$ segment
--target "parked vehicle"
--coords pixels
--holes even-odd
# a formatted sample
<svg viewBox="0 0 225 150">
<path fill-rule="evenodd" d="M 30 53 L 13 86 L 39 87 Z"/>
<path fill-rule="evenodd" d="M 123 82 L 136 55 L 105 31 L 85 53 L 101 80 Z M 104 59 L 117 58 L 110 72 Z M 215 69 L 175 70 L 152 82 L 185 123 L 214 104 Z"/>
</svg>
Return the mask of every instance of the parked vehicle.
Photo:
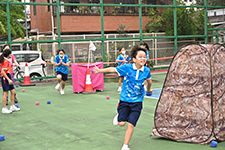
<svg viewBox="0 0 225 150">
<path fill-rule="evenodd" d="M 41 51 L 12 51 L 12 52 L 15 57 L 17 61 L 20 65 L 21 70 L 20 70 L 14 66 L 14 68 L 13 68 L 15 72 L 14 77 L 16 79 L 21 79 L 22 74 L 24 74 L 25 70 L 25 63 L 27 62 L 29 70 L 30 76 L 30 78 L 40 77 L 44 77 L 48 75 L 47 74 L 46 62 L 43 57 Z"/>
</svg>

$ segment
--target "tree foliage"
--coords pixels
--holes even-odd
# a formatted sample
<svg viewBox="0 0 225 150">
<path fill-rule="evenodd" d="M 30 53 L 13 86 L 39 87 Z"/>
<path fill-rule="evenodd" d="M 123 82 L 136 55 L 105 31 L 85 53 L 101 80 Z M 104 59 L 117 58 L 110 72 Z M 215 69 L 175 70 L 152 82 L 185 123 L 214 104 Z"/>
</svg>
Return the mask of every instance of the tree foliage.
<svg viewBox="0 0 225 150">
<path fill-rule="evenodd" d="M 203 9 L 199 9 L 195 10 L 194 8 L 177 8 L 177 35 L 204 35 L 204 11 Z M 175 35 L 174 34 L 174 9 L 172 8 L 166 8 L 161 15 L 161 16 L 153 9 L 152 8 L 148 16 L 152 19 L 151 20 L 146 26 L 146 31 L 149 32 L 156 32 L 161 31 L 166 32 L 166 35 L 171 36 Z M 180 5 L 185 5 L 180 2 L 179 1 Z"/>
<path fill-rule="evenodd" d="M 207 0 L 207 5 L 214 6 L 225 6 L 225 1 L 223 0 Z M 199 5 L 204 5 L 204 0 L 196 0 L 196 3 Z"/>
<path fill-rule="evenodd" d="M 14 37 L 19 36 L 24 37 L 25 33 L 24 27 L 22 25 L 18 20 L 20 19 L 25 20 L 25 16 L 23 12 L 24 8 L 24 6 L 22 5 L 10 5 L 10 10 L 9 8 L 10 14 L 10 27 L 11 33 Z M 7 19 L 6 5 L 4 4 L 0 4 L 0 33 L 5 36 L 6 35 L 8 34 Z M 15 2 L 20 2 L 20 0 L 10 0 L 8 1 Z M 0 0 L 0 2 L 4 2 L 7 0 Z"/>
</svg>

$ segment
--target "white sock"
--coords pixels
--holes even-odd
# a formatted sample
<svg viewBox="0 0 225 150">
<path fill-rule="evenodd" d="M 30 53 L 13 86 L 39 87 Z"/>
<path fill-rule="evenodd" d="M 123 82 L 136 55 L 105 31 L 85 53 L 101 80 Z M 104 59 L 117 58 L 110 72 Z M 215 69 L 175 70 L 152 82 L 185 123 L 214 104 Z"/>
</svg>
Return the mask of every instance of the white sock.
<svg viewBox="0 0 225 150">
<path fill-rule="evenodd" d="M 124 143 L 123 148 L 128 148 L 128 145 L 125 144 Z"/>
</svg>

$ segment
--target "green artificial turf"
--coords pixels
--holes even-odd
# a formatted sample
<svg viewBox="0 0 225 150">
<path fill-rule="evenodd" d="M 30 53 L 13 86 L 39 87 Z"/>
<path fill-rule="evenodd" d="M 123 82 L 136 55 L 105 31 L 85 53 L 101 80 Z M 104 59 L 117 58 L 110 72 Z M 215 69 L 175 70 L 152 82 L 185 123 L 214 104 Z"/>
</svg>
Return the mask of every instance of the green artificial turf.
<svg viewBox="0 0 225 150">
<path fill-rule="evenodd" d="M 45 83 L 30 87 L 20 87 L 16 88 L 17 94 L 19 101 L 18 105 L 21 109 L 21 111 L 10 114 L 0 114 L 0 135 L 5 135 L 5 141 L 0 141 L 0 150 L 120 150 L 123 144 L 126 127 L 113 126 L 112 122 L 113 118 L 116 114 L 116 109 L 119 97 L 117 92 L 118 84 L 116 83 L 105 83 L 105 88 L 103 92 L 98 92 L 95 94 L 74 94 L 72 88 L 71 81 L 68 81 L 65 91 L 65 95 L 61 96 L 58 91 L 54 89 L 55 83 Z M 217 148 L 212 148 L 208 145 L 204 145 L 187 143 L 181 143 L 154 136 L 150 137 L 152 131 L 154 111 L 157 103 L 156 99 L 145 98 L 143 110 L 141 116 L 135 129 L 131 140 L 129 146 L 133 150 L 209 150 L 214 149 L 221 150 L 225 148 L 225 141 L 218 144 Z M 152 77 L 153 82 L 152 89 L 162 87 L 165 77 L 165 73 L 163 74 L 153 74 Z M 40 102 L 40 105 L 35 105 L 36 100 Z M 106 96 L 110 96 L 110 99 L 106 99 Z M 51 104 L 47 104 L 47 101 L 51 101 Z M 26 92 L 21 92 L 23 88 Z M 2 101 L 0 101 L 0 105 L 2 105 Z"/>
</svg>

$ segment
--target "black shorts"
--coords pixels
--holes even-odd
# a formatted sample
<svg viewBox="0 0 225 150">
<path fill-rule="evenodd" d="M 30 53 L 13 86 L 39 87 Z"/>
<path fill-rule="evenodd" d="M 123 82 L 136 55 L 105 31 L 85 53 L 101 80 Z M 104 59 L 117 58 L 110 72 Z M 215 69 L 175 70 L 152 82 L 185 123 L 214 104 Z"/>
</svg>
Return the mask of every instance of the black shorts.
<svg viewBox="0 0 225 150">
<path fill-rule="evenodd" d="M 118 114 L 118 120 L 119 122 L 124 121 L 126 121 L 134 125 L 135 127 L 136 125 L 136 124 L 140 116 L 142 108 L 142 102 L 137 102 L 133 103 L 125 102 L 120 100 L 118 108 L 117 108 L 119 116 Z"/>
<path fill-rule="evenodd" d="M 14 85 L 12 84 L 11 86 L 8 81 L 5 77 L 1 77 L 1 81 L 3 90 L 3 92 L 10 91 L 14 89 Z M 11 76 L 8 72 L 6 75 L 7 75 L 10 80 L 11 80 Z"/>
<path fill-rule="evenodd" d="M 65 74 L 61 72 L 57 71 L 56 74 L 59 75 L 59 73 L 62 77 L 62 80 L 65 81 L 69 80 L 68 79 L 68 74 Z"/>
</svg>

